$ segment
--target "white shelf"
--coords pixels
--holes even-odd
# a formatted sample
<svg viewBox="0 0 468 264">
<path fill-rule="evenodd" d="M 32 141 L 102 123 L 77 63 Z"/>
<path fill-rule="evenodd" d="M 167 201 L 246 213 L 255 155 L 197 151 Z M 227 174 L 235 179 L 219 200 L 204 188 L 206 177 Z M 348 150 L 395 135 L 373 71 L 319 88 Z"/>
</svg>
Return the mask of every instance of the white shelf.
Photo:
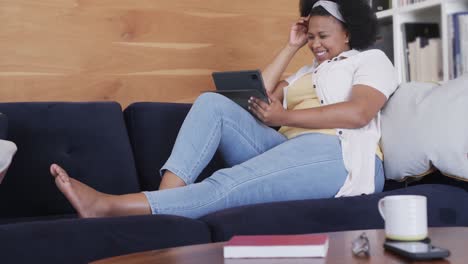
<svg viewBox="0 0 468 264">
<path fill-rule="evenodd" d="M 406 75 L 407 67 L 404 54 L 406 49 L 403 42 L 402 24 L 410 22 L 434 22 L 439 23 L 442 45 L 443 79 L 440 81 L 448 81 L 449 79 L 449 50 L 449 42 L 448 21 L 447 16 L 453 13 L 463 11 L 468 11 L 468 0 L 428 0 L 410 5 L 399 6 L 399 0 L 392 0 L 392 9 L 377 12 L 377 18 L 381 21 L 387 21 L 391 20 L 393 24 L 393 38 L 394 64 L 401 82 L 408 82 Z"/>
<path fill-rule="evenodd" d="M 380 19 L 389 18 L 393 16 L 394 12 L 394 10 L 392 9 L 387 9 L 389 10 L 380 11 L 376 13 L 377 18 Z"/>
<path fill-rule="evenodd" d="M 422 10 L 436 7 L 440 7 L 440 6 L 442 2 L 441 0 L 426 0 L 426 1 L 413 4 L 406 5 L 399 7 L 398 8 L 398 12 L 401 13 L 405 13 L 418 11 L 422 11 Z"/>
</svg>

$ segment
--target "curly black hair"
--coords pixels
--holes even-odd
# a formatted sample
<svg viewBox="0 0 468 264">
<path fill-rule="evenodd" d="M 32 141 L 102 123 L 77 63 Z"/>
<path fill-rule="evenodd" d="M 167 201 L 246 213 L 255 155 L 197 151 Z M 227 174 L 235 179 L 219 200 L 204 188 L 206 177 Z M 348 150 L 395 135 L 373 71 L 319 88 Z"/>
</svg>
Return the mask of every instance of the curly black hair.
<svg viewBox="0 0 468 264">
<path fill-rule="evenodd" d="M 374 44 L 377 38 L 378 26 L 378 21 L 374 11 L 371 8 L 366 0 L 332 0 L 339 5 L 340 11 L 346 23 L 341 23 L 349 34 L 350 38 L 350 42 L 349 44 L 352 49 L 363 50 L 368 48 Z M 311 8 L 319 0 L 300 0 L 299 7 L 300 15 L 305 17 L 309 15 L 330 16 L 330 15 L 326 10 L 321 7 Z"/>
</svg>

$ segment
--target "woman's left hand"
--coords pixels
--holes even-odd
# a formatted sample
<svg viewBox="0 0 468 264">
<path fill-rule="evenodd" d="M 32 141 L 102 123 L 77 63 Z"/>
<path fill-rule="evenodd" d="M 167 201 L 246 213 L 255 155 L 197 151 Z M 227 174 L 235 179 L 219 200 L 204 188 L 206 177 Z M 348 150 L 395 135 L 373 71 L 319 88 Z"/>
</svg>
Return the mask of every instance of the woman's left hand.
<svg viewBox="0 0 468 264">
<path fill-rule="evenodd" d="M 280 126 L 284 125 L 286 119 L 287 111 L 283 107 L 282 103 L 273 97 L 269 96 L 270 104 L 267 103 L 255 97 L 251 97 L 249 101 L 249 110 L 255 114 L 263 123 L 269 126 Z"/>
</svg>

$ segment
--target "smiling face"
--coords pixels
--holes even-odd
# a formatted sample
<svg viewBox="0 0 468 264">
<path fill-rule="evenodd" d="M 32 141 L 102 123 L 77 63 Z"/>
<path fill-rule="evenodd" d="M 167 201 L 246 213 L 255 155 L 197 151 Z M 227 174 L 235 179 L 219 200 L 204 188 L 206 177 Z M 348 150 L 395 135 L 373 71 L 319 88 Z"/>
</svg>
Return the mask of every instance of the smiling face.
<svg viewBox="0 0 468 264">
<path fill-rule="evenodd" d="M 322 16 L 316 15 L 311 17 L 309 21 L 308 38 L 308 45 L 319 64 L 336 56 L 345 51 L 350 50 L 349 41 L 349 35 L 343 26 L 340 21 L 331 16 Z"/>
</svg>

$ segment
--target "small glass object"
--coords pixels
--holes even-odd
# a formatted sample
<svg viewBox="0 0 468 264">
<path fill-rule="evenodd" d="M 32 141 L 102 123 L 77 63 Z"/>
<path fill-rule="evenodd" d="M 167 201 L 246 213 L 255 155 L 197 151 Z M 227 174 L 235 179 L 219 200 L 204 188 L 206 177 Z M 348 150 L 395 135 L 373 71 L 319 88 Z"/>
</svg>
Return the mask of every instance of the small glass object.
<svg viewBox="0 0 468 264">
<path fill-rule="evenodd" d="M 369 256 L 370 254 L 370 245 L 369 240 L 365 232 L 363 232 L 359 237 L 352 241 L 352 251 L 355 256 Z"/>
</svg>

